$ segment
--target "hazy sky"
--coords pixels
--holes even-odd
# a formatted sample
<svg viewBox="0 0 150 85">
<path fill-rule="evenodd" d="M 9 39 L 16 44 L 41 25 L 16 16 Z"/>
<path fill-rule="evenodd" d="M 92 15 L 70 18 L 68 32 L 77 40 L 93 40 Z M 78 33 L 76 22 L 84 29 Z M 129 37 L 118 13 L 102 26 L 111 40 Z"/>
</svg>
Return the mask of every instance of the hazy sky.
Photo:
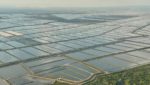
<svg viewBox="0 0 150 85">
<path fill-rule="evenodd" d="M 136 5 L 150 5 L 150 0 L 0 0 L 0 7 L 43 7 L 41 8 L 50 7 L 96 7 L 111 6 L 121 6 Z"/>
</svg>

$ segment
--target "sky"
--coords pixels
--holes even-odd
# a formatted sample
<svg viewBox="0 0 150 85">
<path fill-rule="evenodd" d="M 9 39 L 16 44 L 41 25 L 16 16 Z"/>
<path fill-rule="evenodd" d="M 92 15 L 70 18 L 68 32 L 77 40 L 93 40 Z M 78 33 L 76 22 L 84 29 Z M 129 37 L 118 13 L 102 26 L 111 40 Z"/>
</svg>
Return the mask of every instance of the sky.
<svg viewBox="0 0 150 85">
<path fill-rule="evenodd" d="M 0 7 L 18 7 L 22 8 L 20 7 L 27 8 L 42 8 L 57 7 L 103 7 L 118 6 L 130 6 L 145 5 L 147 6 L 150 5 L 150 0 L 0 0 Z"/>
</svg>

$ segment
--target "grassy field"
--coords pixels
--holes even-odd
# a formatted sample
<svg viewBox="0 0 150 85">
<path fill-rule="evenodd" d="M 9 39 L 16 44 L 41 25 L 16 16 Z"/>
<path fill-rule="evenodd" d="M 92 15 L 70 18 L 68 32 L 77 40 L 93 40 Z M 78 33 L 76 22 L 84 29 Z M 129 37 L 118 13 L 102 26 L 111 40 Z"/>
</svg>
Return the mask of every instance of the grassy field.
<svg viewBox="0 0 150 85">
<path fill-rule="evenodd" d="M 85 85 L 150 85 L 150 64 L 148 65 L 146 65 L 135 68 L 128 70 L 127 70 L 120 72 L 110 74 L 101 76 L 96 76 L 98 77 L 94 80 L 84 84 Z M 56 85 L 68 85 L 66 84 L 61 84 L 57 82 L 58 83 L 53 84 Z"/>
<path fill-rule="evenodd" d="M 128 70 L 116 73 L 106 75 L 102 76 L 98 76 L 94 81 L 84 84 L 86 85 L 117 85 L 117 84 L 119 81 L 120 79 L 123 84 L 124 85 L 150 85 L 150 64 L 148 65 L 142 66 Z"/>
</svg>

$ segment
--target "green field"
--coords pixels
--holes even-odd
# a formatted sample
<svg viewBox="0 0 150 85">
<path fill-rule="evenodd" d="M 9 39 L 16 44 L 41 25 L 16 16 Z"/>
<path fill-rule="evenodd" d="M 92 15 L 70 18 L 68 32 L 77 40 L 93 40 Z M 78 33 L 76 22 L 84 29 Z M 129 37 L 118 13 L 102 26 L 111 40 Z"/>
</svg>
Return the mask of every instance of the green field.
<svg viewBox="0 0 150 85">
<path fill-rule="evenodd" d="M 123 84 L 124 85 L 150 85 L 150 64 L 148 65 L 142 66 L 128 70 L 116 73 L 114 73 L 102 76 L 98 76 L 94 81 L 84 84 L 86 85 L 117 85 L 117 83 L 120 79 Z"/>
</svg>

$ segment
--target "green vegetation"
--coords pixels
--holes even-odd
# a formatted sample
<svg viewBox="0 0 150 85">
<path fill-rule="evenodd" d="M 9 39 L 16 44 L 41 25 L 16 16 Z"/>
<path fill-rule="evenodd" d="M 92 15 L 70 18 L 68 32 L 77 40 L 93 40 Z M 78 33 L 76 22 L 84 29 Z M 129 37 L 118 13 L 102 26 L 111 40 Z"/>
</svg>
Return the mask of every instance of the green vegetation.
<svg viewBox="0 0 150 85">
<path fill-rule="evenodd" d="M 96 76 L 98 77 L 94 80 L 85 84 L 86 85 L 118 85 L 116 84 L 121 78 L 121 80 L 124 84 L 122 85 L 150 85 L 150 64 L 148 65 L 142 66 L 128 70 L 127 70 L 120 72 L 110 74 L 101 76 Z"/>
<path fill-rule="evenodd" d="M 56 81 L 54 85 L 68 85 L 70 84 L 58 82 Z"/>
<path fill-rule="evenodd" d="M 125 83 L 122 85 L 150 85 L 150 64 L 148 65 L 146 65 L 131 69 L 120 72 L 110 74 L 106 75 L 97 76 L 95 80 L 90 81 L 84 84 L 85 85 L 118 85 L 116 84 L 120 79 L 122 83 Z M 66 84 L 61 84 L 57 82 L 58 83 L 53 84 L 56 85 L 68 85 Z"/>
</svg>

